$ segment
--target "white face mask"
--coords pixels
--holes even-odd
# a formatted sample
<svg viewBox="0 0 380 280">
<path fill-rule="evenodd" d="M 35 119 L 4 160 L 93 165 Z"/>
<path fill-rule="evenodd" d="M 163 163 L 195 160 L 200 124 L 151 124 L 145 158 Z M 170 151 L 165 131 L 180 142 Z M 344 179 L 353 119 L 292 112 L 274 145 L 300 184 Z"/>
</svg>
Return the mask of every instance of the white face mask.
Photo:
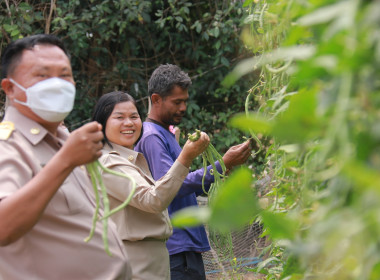
<svg viewBox="0 0 380 280">
<path fill-rule="evenodd" d="M 21 89 L 25 91 L 27 100 L 24 102 L 15 99 L 14 101 L 28 107 L 37 115 L 43 119 L 50 122 L 61 122 L 71 111 L 73 109 L 75 97 L 75 86 L 71 83 L 65 80 L 55 77 L 41 81 L 26 89 L 12 79 L 9 80 Z"/>
</svg>

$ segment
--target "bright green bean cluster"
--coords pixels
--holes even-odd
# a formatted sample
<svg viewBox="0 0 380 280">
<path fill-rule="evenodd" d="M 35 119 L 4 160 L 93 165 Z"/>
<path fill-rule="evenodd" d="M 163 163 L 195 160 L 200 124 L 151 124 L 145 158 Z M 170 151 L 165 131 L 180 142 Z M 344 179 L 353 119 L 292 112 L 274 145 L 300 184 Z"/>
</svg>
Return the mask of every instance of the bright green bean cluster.
<svg viewBox="0 0 380 280">
<path fill-rule="evenodd" d="M 136 183 L 134 179 L 130 176 L 126 174 L 115 171 L 105 167 L 97 160 L 87 165 L 87 169 L 90 175 L 93 188 L 95 193 L 96 205 L 95 212 L 93 216 L 93 221 L 92 228 L 89 235 L 85 240 L 85 242 L 90 241 L 94 234 L 97 221 L 101 219 L 103 226 L 103 230 L 102 237 L 105 250 L 108 255 L 112 255 L 109 250 L 108 237 L 108 219 L 110 216 L 126 207 L 132 198 L 136 188 Z M 111 210 L 109 206 L 109 201 L 106 188 L 102 179 L 101 170 L 102 170 L 111 174 L 129 179 L 132 183 L 132 190 L 125 201 L 120 205 Z M 100 198 L 99 192 L 98 185 L 100 189 L 103 202 L 104 213 L 103 217 L 99 218 Z"/>
<path fill-rule="evenodd" d="M 202 158 L 203 165 L 204 171 L 202 179 L 202 188 L 205 194 L 211 195 L 218 187 L 221 183 L 222 179 L 225 175 L 226 169 L 224 162 L 221 155 L 217 152 L 214 146 L 210 143 L 209 144 L 205 151 L 201 154 Z M 205 177 L 207 173 L 207 168 L 208 164 L 211 164 L 212 168 L 209 173 L 214 176 L 214 182 L 211 186 L 208 192 L 205 189 L 204 183 Z M 196 129 L 195 134 L 196 135 L 188 134 L 188 138 L 189 140 L 194 142 L 198 140 L 200 136 L 200 130 Z M 219 161 L 220 164 L 222 168 L 222 173 L 219 173 L 214 162 Z"/>
<path fill-rule="evenodd" d="M 195 132 L 195 135 L 189 133 L 188 135 L 188 139 L 193 142 L 197 141 L 200 137 L 200 130 L 197 129 Z"/>
<path fill-rule="evenodd" d="M 222 180 L 226 175 L 226 168 L 222 156 L 218 153 L 213 145 L 210 142 L 205 151 L 201 154 L 202 158 L 203 166 L 204 171 L 202 179 L 202 188 L 205 194 L 207 194 L 209 199 L 209 204 L 213 204 L 213 199 L 218 189 L 222 185 Z M 232 237 L 230 232 L 221 232 L 209 225 L 208 229 L 209 231 L 209 236 L 211 244 L 214 244 L 214 249 L 226 256 L 233 256 L 233 248 Z M 205 189 L 204 182 L 207 171 L 208 164 L 211 164 L 210 174 L 214 176 L 214 183 L 212 183 L 208 192 Z M 195 136 L 188 133 L 188 139 L 193 142 L 199 139 L 200 131 L 196 129 Z M 222 173 L 219 173 L 214 162 L 219 161 L 222 168 Z"/>
</svg>

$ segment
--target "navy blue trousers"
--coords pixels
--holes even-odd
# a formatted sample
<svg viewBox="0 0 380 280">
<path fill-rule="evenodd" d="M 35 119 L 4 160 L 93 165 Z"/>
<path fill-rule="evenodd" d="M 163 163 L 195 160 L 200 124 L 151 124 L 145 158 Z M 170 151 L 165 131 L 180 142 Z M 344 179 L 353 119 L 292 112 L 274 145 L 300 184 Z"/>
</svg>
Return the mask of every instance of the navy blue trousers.
<svg viewBox="0 0 380 280">
<path fill-rule="evenodd" d="M 204 265 L 201 253 L 193 252 L 189 251 L 187 252 L 183 252 L 176 254 L 170 256 L 171 280 L 206 280 Z"/>
</svg>

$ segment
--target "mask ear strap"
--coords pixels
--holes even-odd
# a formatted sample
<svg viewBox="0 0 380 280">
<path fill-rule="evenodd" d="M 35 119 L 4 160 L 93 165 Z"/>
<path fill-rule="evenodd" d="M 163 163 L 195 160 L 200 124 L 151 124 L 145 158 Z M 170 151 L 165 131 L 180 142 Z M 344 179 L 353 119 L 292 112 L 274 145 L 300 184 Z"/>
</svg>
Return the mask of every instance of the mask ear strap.
<svg viewBox="0 0 380 280">
<path fill-rule="evenodd" d="M 21 89 L 26 92 L 26 89 L 19 84 L 11 78 L 9 78 L 10 81 Z M 25 102 L 20 101 L 16 99 L 14 99 L 14 102 L 18 103 L 25 106 L 27 106 L 29 105 Z"/>
<path fill-rule="evenodd" d="M 10 81 L 21 89 L 26 92 L 26 89 L 11 78 L 9 78 Z"/>
<path fill-rule="evenodd" d="M 13 100 L 13 101 L 22 105 L 27 106 L 28 106 L 28 103 L 20 101 L 16 99 Z"/>
</svg>

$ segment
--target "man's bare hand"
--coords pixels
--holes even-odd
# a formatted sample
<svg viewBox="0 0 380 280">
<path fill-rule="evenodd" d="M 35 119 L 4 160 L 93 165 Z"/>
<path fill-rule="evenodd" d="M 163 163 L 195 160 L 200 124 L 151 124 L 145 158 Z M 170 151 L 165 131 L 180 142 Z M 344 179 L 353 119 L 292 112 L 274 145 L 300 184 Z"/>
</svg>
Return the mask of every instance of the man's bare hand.
<svg viewBox="0 0 380 280">
<path fill-rule="evenodd" d="M 246 141 L 246 142 L 233 146 L 224 154 L 223 159 L 224 162 L 227 169 L 231 169 L 235 166 L 240 165 L 246 162 L 251 154 L 250 140 Z"/>
<path fill-rule="evenodd" d="M 89 163 L 97 159 L 102 155 L 101 150 L 103 146 L 101 141 L 103 138 L 102 127 L 99 123 L 95 122 L 91 122 L 77 129 L 72 132 L 63 146 L 60 152 L 62 157 L 66 160 L 69 166 L 77 166 Z"/>
</svg>

